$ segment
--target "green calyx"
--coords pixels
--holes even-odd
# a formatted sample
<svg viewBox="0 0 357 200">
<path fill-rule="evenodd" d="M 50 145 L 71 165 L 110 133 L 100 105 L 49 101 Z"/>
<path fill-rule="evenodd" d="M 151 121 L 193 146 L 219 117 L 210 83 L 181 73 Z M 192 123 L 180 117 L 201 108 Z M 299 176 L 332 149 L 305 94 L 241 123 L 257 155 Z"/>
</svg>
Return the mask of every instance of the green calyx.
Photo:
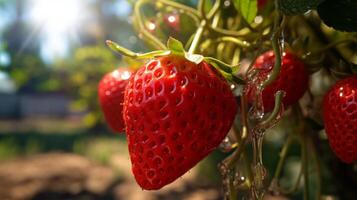
<svg viewBox="0 0 357 200">
<path fill-rule="evenodd" d="M 172 54 L 170 55 L 174 55 L 181 56 L 193 63 L 198 64 L 204 61 L 210 64 L 223 74 L 223 76 L 228 80 L 237 84 L 245 84 L 245 81 L 241 78 L 238 77 L 233 74 L 238 70 L 238 66 L 233 66 L 225 63 L 217 59 L 210 57 L 205 57 L 201 55 L 197 54 L 190 53 L 185 51 L 183 44 L 179 41 L 171 37 L 167 40 L 167 50 L 159 50 L 146 53 L 136 53 L 128 49 L 127 49 L 112 41 L 108 40 L 106 42 L 110 49 L 120 54 L 133 59 L 150 59 L 156 57 L 166 56 Z"/>
<path fill-rule="evenodd" d="M 159 50 L 146 53 L 136 53 L 130 50 L 125 48 L 114 42 L 110 40 L 107 40 L 106 43 L 109 48 L 118 53 L 125 56 L 129 57 L 133 59 L 149 59 L 155 57 L 165 56 L 170 54 L 172 52 L 168 50 Z"/>
<path fill-rule="evenodd" d="M 186 58 L 188 60 L 196 64 L 198 64 L 204 61 L 210 64 L 218 70 L 228 81 L 233 82 L 237 84 L 245 84 L 245 81 L 241 78 L 239 78 L 232 73 L 234 73 L 238 71 L 238 66 L 233 66 L 225 63 L 217 59 L 210 57 L 205 57 L 201 55 L 197 54 L 193 54 L 185 51 L 183 44 L 179 41 L 171 37 L 170 37 L 167 43 L 167 47 L 171 52 L 171 54 L 182 56 Z"/>
</svg>

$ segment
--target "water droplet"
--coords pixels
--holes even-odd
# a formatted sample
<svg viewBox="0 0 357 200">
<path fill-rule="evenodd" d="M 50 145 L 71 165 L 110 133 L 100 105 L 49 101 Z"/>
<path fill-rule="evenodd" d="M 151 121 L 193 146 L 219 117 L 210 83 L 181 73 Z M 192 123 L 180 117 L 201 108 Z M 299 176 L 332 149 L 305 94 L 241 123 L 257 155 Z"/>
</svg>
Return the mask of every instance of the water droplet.
<svg viewBox="0 0 357 200">
<path fill-rule="evenodd" d="M 225 137 L 224 139 L 219 146 L 219 149 L 223 152 L 228 152 L 232 151 L 233 147 L 233 145 L 229 138 L 230 137 Z"/>
</svg>

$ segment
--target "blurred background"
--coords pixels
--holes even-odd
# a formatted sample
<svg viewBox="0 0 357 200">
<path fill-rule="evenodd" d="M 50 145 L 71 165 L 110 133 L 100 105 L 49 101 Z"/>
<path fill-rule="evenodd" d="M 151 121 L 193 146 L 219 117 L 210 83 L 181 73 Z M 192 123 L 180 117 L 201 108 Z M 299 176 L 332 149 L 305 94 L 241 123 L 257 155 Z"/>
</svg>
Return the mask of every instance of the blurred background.
<svg viewBox="0 0 357 200">
<path fill-rule="evenodd" d="M 179 180 L 159 191 L 153 192 L 142 191 L 132 176 L 130 162 L 124 135 L 116 134 L 108 129 L 99 110 L 97 98 L 97 84 L 103 75 L 117 67 L 126 65 L 120 57 L 110 51 L 105 45 L 105 39 L 111 39 L 132 50 L 145 52 L 147 48 L 137 36 L 133 28 L 131 17 L 133 1 L 120 0 L 0 0 L 0 199 L 97 199 L 154 200 L 158 199 L 217 200 L 223 198 L 220 176 L 216 165 L 227 155 L 218 151 L 213 153 Z M 285 138 L 279 133 L 288 131 L 289 121 L 279 122 L 278 127 L 269 134 L 264 152 L 265 164 L 272 173 L 276 166 L 280 150 Z M 324 186 L 322 191 L 326 194 L 343 194 L 344 186 L 353 188 L 354 184 L 342 186 L 336 183 L 341 179 L 345 184 L 350 171 L 344 171 L 344 164 L 338 163 L 332 166 L 345 173 L 342 177 L 335 177 L 330 173 L 329 162 L 321 166 Z M 296 144 L 292 149 L 283 174 L 282 183 L 288 184 L 298 176 L 300 163 L 300 148 Z M 190 34 L 181 34 L 193 32 L 196 27 L 181 27 L 176 25 L 159 31 L 186 40 Z M 154 17 L 147 25 L 149 31 L 156 28 L 157 22 Z M 197 0 L 182 0 L 187 5 L 195 7 Z M 169 12 L 164 18 L 176 19 L 177 12 Z M 328 155 L 332 155 L 325 141 L 323 149 Z M 182 17 L 178 23 L 189 24 L 189 20 Z M 302 199 L 302 193 L 298 192 L 294 199 Z M 282 197 L 274 199 L 288 199 Z"/>
</svg>

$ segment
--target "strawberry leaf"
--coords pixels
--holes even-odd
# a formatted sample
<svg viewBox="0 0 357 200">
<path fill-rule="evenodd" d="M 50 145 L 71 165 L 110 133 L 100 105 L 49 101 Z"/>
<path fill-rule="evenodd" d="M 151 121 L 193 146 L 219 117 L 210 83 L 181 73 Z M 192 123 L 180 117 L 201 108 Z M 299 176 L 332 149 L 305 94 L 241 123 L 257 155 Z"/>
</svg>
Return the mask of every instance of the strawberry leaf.
<svg viewBox="0 0 357 200">
<path fill-rule="evenodd" d="M 232 66 L 229 65 L 217 59 L 210 57 L 204 57 L 204 60 L 208 63 L 217 68 L 225 72 L 226 73 L 227 73 L 231 74 L 233 71 Z"/>
<path fill-rule="evenodd" d="M 140 59 L 149 59 L 155 57 L 165 56 L 170 54 L 172 52 L 169 50 L 156 50 L 158 51 L 154 51 L 146 53 L 141 54 L 137 54 L 137 58 Z"/>
<path fill-rule="evenodd" d="M 162 56 L 168 55 L 172 52 L 169 50 L 160 50 L 144 53 L 136 53 L 127 49 L 112 41 L 108 40 L 107 39 L 106 43 L 112 50 L 120 54 L 128 57 L 134 59 L 150 59 L 150 58 Z"/>
<path fill-rule="evenodd" d="M 107 40 L 106 43 L 109 48 L 114 51 L 122 55 L 123 55 L 134 58 L 138 55 L 134 52 L 121 46 L 118 44 L 110 40 Z"/>
<path fill-rule="evenodd" d="M 185 54 L 184 54 L 186 59 L 196 64 L 198 64 L 202 62 L 204 58 L 202 55 L 196 54 L 192 54 L 185 52 Z"/>
<path fill-rule="evenodd" d="M 182 43 L 178 40 L 174 39 L 175 38 L 170 37 L 167 42 L 167 46 L 170 51 L 174 54 L 184 54 L 185 52 L 185 50 Z"/>
<path fill-rule="evenodd" d="M 320 17 L 324 22 L 327 25 L 337 30 L 351 32 L 357 32 L 357 1 L 355 0 L 326 0 L 318 6 L 318 12 Z"/>
<path fill-rule="evenodd" d="M 252 23 L 254 20 L 257 14 L 257 0 L 234 0 L 233 2 L 235 7 L 239 12 L 240 14 L 244 19 L 247 23 Z"/>
</svg>

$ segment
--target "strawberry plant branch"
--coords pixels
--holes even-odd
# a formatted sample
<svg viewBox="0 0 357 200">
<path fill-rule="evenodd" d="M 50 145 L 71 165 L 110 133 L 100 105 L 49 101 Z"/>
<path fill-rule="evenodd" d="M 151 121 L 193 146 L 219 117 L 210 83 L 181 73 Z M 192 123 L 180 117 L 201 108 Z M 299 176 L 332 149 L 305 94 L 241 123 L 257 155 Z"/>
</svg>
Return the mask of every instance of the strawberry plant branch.
<svg viewBox="0 0 357 200">
<path fill-rule="evenodd" d="M 312 154 L 314 158 L 315 162 L 316 171 L 317 175 L 316 194 L 316 199 L 321 199 L 321 166 L 320 161 L 316 147 L 312 141 L 312 139 L 310 145 L 311 143 Z"/>
<path fill-rule="evenodd" d="M 237 147 L 233 153 L 224 160 L 222 161 L 221 166 L 224 170 L 229 171 L 233 169 L 237 166 L 238 161 L 242 158 L 244 159 L 243 163 L 245 167 L 245 169 L 247 173 L 247 177 L 242 185 L 247 186 L 248 189 L 251 185 L 251 183 L 253 175 L 250 167 L 249 167 L 247 158 L 245 154 L 245 144 L 246 144 L 249 132 L 249 128 L 247 112 L 247 100 L 245 95 L 244 94 L 241 98 L 241 105 L 240 103 L 241 111 L 241 118 L 242 122 L 241 133 L 237 130 L 238 128 L 234 126 L 233 129 L 235 136 L 237 140 Z M 227 192 L 229 192 L 228 197 L 231 200 L 236 200 L 236 191 L 231 189 Z"/>
<path fill-rule="evenodd" d="M 231 64 L 232 65 L 234 66 L 239 64 L 240 59 L 241 49 L 239 48 L 235 48 L 233 55 L 232 61 Z"/>
<path fill-rule="evenodd" d="M 335 48 L 337 46 L 341 44 L 348 43 L 357 43 L 357 39 L 355 38 L 345 38 L 347 39 L 342 39 L 326 45 L 322 48 L 316 51 L 310 52 L 307 54 L 305 55 L 307 56 L 320 54 L 326 51 L 332 49 L 330 48 Z"/>
<path fill-rule="evenodd" d="M 134 13 L 136 24 L 137 24 L 139 29 L 143 36 L 151 45 L 157 49 L 164 49 L 166 48 L 164 44 L 161 41 L 148 31 L 147 30 L 143 21 L 143 15 L 142 17 L 141 7 L 146 3 L 151 2 L 148 0 L 138 0 L 135 4 L 134 9 Z"/>
<path fill-rule="evenodd" d="M 200 0 L 198 4 L 198 10 L 200 14 L 201 18 L 201 20 L 198 28 L 192 42 L 190 47 L 188 51 L 188 53 L 192 54 L 195 52 L 198 45 L 200 41 L 206 26 L 208 22 L 206 16 L 204 8 L 206 1 L 204 0 Z"/>
<path fill-rule="evenodd" d="M 268 118 L 258 124 L 258 127 L 261 128 L 265 129 L 270 128 L 271 125 L 278 117 L 280 115 L 283 108 L 282 104 L 282 100 L 285 92 L 281 91 L 277 91 L 275 95 L 275 103 L 274 108 L 272 112 L 268 117 Z"/>
<path fill-rule="evenodd" d="M 275 0 L 275 7 L 276 13 L 274 21 L 274 25 L 272 39 L 272 46 L 274 53 L 275 57 L 275 61 L 274 66 L 270 74 L 267 79 L 263 82 L 262 87 L 263 88 L 272 83 L 278 76 L 280 72 L 281 64 L 281 54 L 280 41 L 279 41 L 283 28 L 285 24 L 285 19 L 282 15 L 282 14 L 279 10 L 279 5 L 278 0 Z"/>
<path fill-rule="evenodd" d="M 220 37 L 215 40 L 215 42 L 225 42 L 232 43 L 240 47 L 244 48 L 248 48 L 252 45 L 249 42 L 240 40 L 240 39 L 232 37 L 226 36 L 222 37 Z"/>
<path fill-rule="evenodd" d="M 192 42 L 188 52 L 192 54 L 195 52 L 198 45 L 201 39 L 204 29 L 206 25 L 206 21 L 204 20 L 202 20 L 199 26 Z"/>
<path fill-rule="evenodd" d="M 286 195 L 291 194 L 297 191 L 298 188 L 301 181 L 302 173 L 302 166 L 300 167 L 299 174 L 296 180 L 294 185 L 291 188 L 287 189 L 282 188 L 279 183 L 279 178 L 283 169 L 284 164 L 286 160 L 287 154 L 292 143 L 294 138 L 294 135 L 290 134 L 289 135 L 284 145 L 281 150 L 280 154 L 279 155 L 280 158 L 273 177 L 269 187 L 269 191 L 270 190 L 274 192 L 281 193 Z"/>
<path fill-rule="evenodd" d="M 252 132 L 253 158 L 253 167 L 254 175 L 253 184 L 251 190 L 251 194 L 253 198 L 257 199 L 261 199 L 264 195 L 265 189 L 263 181 L 264 181 L 266 174 L 266 170 L 263 164 L 262 154 L 263 148 L 262 150 L 263 142 L 263 137 L 266 129 L 270 128 L 276 121 L 281 112 L 282 104 L 282 99 L 285 92 L 279 91 L 275 94 L 275 103 L 274 108 L 272 112 L 268 117 L 268 118 L 261 122 L 257 124 L 254 128 Z"/>
<path fill-rule="evenodd" d="M 202 19 L 200 19 L 205 21 L 208 22 L 208 19 L 206 15 L 205 10 L 206 0 L 199 0 L 198 3 L 197 9 L 200 14 Z"/>
<path fill-rule="evenodd" d="M 298 191 L 301 181 L 303 175 L 302 170 L 302 165 L 299 170 L 299 172 L 296 180 L 293 186 L 290 186 L 292 187 L 288 189 L 284 189 L 279 186 L 278 187 L 277 189 L 278 193 L 281 193 L 285 195 L 289 195 L 294 193 Z"/>
<path fill-rule="evenodd" d="M 207 19 L 211 20 L 219 11 L 220 13 L 220 9 L 222 4 L 222 0 L 216 0 L 213 6 L 210 11 L 209 11 L 207 15 Z"/>
<path fill-rule="evenodd" d="M 173 8 L 177 9 L 182 12 L 191 17 L 192 17 L 198 24 L 200 20 L 201 22 L 201 17 L 200 13 L 196 10 L 192 8 L 176 2 L 168 0 L 156 0 L 157 3 L 162 3 L 164 5 L 169 6 Z M 152 2 L 154 1 L 149 1 Z"/>
<path fill-rule="evenodd" d="M 299 25 L 303 25 L 304 27 L 308 29 L 311 34 L 315 35 L 321 45 L 322 46 L 330 44 L 330 42 L 328 38 L 326 36 L 321 29 L 317 28 L 318 26 L 319 28 L 320 24 L 316 24 L 310 20 L 303 16 L 296 16 L 296 17 L 298 21 Z M 328 58 L 331 58 L 332 57 L 336 65 L 338 65 L 339 60 L 341 60 L 347 63 L 348 63 L 348 61 L 338 50 L 334 48 L 330 48 L 330 52 L 332 56 Z"/>
<path fill-rule="evenodd" d="M 293 135 L 291 134 L 290 133 L 282 148 L 279 155 L 280 158 L 273 177 L 272 182 L 274 181 L 278 181 L 279 178 L 283 168 L 286 158 L 288 151 L 292 143 L 293 139 Z"/>
<path fill-rule="evenodd" d="M 151 45 L 157 49 L 164 49 L 166 48 L 164 44 L 157 38 L 147 30 L 143 21 L 144 18 L 141 11 L 141 7 L 148 3 L 153 3 L 153 1 L 149 0 L 138 0 L 135 4 L 134 11 L 135 21 L 138 26 L 138 28 L 144 37 Z M 157 0 L 156 3 L 160 3 L 164 5 L 172 7 L 177 9 L 189 16 L 193 18 L 197 23 L 201 20 L 201 16 L 200 15 L 196 10 L 184 5 L 177 3 L 173 1 L 163 0 Z"/>
<path fill-rule="evenodd" d="M 221 17 L 221 13 L 219 10 L 213 17 L 212 21 L 212 25 L 210 25 L 214 28 L 216 28 L 218 25 L 220 21 Z"/>
<path fill-rule="evenodd" d="M 307 142 L 305 137 L 307 137 L 302 133 L 299 135 L 301 136 L 302 152 L 302 168 L 304 179 L 304 200 L 309 200 L 309 180 L 308 163 L 308 155 Z"/>
</svg>

